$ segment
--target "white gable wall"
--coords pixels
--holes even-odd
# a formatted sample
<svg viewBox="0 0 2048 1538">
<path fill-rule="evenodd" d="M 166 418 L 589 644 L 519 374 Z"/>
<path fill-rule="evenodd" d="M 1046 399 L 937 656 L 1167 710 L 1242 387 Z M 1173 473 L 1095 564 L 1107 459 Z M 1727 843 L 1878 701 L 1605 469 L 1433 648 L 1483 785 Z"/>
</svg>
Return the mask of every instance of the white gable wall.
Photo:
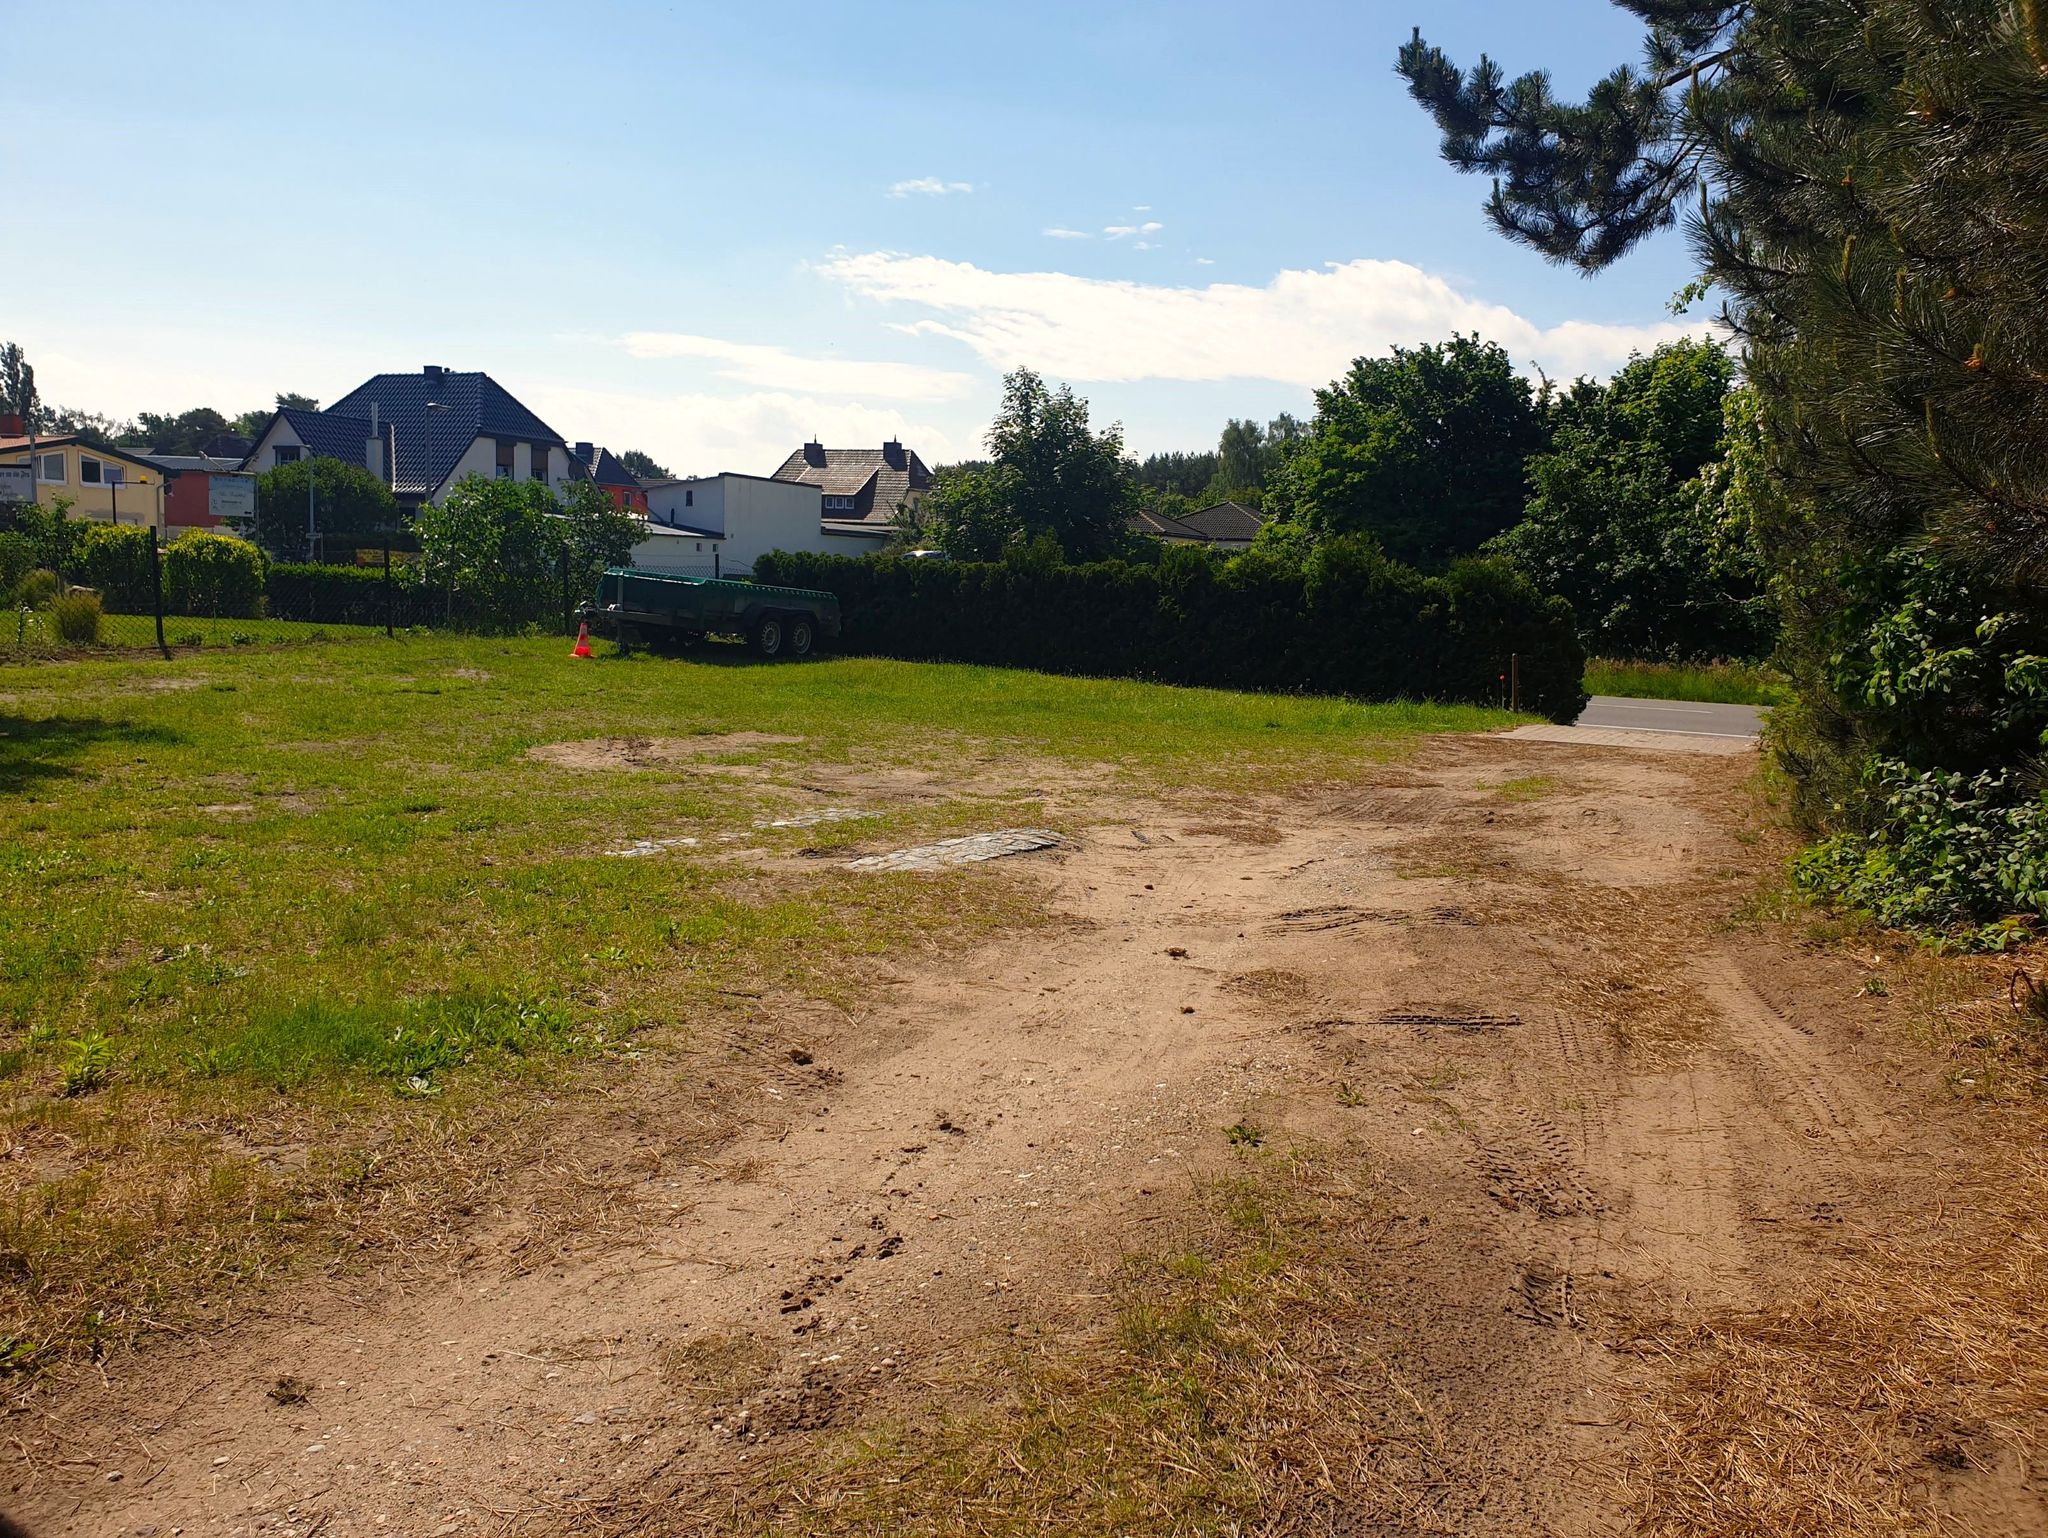
<svg viewBox="0 0 2048 1538">
<path fill-rule="evenodd" d="M 277 416 L 254 446 L 246 462 L 251 473 L 261 473 L 275 468 L 278 462 L 275 451 L 278 446 L 297 447 L 300 451 L 299 458 L 306 457 L 303 441 L 284 418 Z"/>
<path fill-rule="evenodd" d="M 749 575 L 760 557 L 772 551 L 846 553 L 850 541 L 825 535 L 821 528 L 821 497 L 815 486 L 729 473 L 649 489 L 650 518 L 653 522 L 704 530 L 720 536 L 721 575 Z M 651 559 L 679 541 L 650 541 L 635 550 L 636 562 L 644 549 Z M 703 558 L 693 549 L 676 552 L 676 558 L 696 562 Z"/>
</svg>

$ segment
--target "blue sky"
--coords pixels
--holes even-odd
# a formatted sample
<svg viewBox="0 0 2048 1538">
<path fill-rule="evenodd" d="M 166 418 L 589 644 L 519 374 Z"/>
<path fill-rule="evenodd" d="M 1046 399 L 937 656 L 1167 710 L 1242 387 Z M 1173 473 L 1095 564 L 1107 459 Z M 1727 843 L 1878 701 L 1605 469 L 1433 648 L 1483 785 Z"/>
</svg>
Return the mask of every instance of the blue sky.
<svg viewBox="0 0 2048 1538">
<path fill-rule="evenodd" d="M 17 60 L 0 129 L 1 336 L 27 347 L 47 400 L 120 414 L 210 404 L 232 414 L 289 388 L 331 401 L 371 373 L 435 363 L 490 372 L 567 437 L 646 449 L 681 472 L 768 471 L 805 436 L 861 445 L 896 433 L 934 462 L 974 452 L 1006 368 L 1023 362 L 1075 385 L 1138 451 L 1210 447 L 1225 416 L 1308 412 L 1311 390 L 1355 355 L 1477 328 L 1553 374 L 1600 372 L 1680 326 L 1665 303 L 1692 272 L 1682 238 L 1667 234 L 1593 282 L 1494 237 L 1478 211 L 1484 184 L 1452 174 L 1390 65 L 1414 22 L 1463 63 L 1487 47 L 1512 70 L 1543 65 L 1574 92 L 1637 49 L 1636 31 L 1608 0 L 1312 5 L 599 4 L 574 7 L 469 3 L 261 8 L 0 0 Z"/>
</svg>

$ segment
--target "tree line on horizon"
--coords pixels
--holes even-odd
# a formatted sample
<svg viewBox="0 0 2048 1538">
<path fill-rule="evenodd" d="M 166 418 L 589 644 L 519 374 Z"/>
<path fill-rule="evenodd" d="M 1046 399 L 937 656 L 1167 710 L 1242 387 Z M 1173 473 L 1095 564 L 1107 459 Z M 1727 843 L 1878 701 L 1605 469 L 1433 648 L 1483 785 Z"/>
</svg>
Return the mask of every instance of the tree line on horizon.
<svg viewBox="0 0 2048 1538">
<path fill-rule="evenodd" d="M 1431 574 L 1474 556 L 1500 560 L 1574 606 L 1583 642 L 1596 654 L 1663 661 L 1756 660 L 1770 651 L 1776 629 L 1747 520 L 1754 489 L 1755 408 L 1726 349 L 1714 340 L 1679 340 L 1633 358 L 1610 379 L 1531 384 L 1498 344 L 1464 336 L 1356 361 L 1346 375 L 1317 392 L 1311 418 L 1229 419 L 1214 451 L 1125 456 L 1119 427 L 1091 430 L 1086 400 L 1023 369 L 1005 379 L 1004 405 L 989 433 L 990 458 L 939 467 L 923 508 L 899 516 L 898 548 L 925 545 L 976 560 L 1046 541 L 1062 560 L 1157 559 L 1158 543 L 1128 527 L 1140 507 L 1173 517 L 1227 499 L 1258 509 L 1267 522 L 1253 545 L 1259 558 L 1299 565 L 1318 544 L 1340 537 L 1362 540 L 1393 561 Z"/>
</svg>

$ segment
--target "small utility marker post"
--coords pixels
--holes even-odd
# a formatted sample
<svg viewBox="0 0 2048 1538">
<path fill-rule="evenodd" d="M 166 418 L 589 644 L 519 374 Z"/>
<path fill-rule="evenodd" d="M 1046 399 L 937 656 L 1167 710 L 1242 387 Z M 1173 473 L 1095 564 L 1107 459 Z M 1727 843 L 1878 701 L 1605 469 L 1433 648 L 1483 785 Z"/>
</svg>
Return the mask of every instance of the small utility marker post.
<svg viewBox="0 0 2048 1538">
<path fill-rule="evenodd" d="M 383 542 L 383 578 L 386 638 L 392 638 L 394 634 L 394 615 L 395 601 L 392 580 L 390 537 L 388 531 Z"/>
<path fill-rule="evenodd" d="M 1519 712 L 1519 653 L 1512 653 L 1510 661 L 1510 711 Z"/>
</svg>

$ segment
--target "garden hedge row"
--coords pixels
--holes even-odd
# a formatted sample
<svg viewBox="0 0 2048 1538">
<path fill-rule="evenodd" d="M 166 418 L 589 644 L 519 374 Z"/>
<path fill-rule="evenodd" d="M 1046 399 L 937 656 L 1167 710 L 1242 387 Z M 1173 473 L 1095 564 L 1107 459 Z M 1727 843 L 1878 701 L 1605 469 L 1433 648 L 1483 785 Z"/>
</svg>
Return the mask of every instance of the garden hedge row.
<svg viewBox="0 0 2048 1538">
<path fill-rule="evenodd" d="M 1372 547 L 1342 539 L 1322 546 L 1299 568 L 1255 554 L 1222 563 L 1199 551 L 1170 549 L 1156 566 L 1113 562 L 1069 567 L 1025 560 L 984 563 L 774 553 L 755 563 L 756 581 L 829 590 L 841 600 L 845 650 L 915 660 L 944 660 L 1261 691 L 1494 703 L 1504 698 L 1510 655 L 1519 655 L 1523 708 L 1566 722 L 1582 708 L 1584 656 L 1567 602 L 1539 595 L 1522 577 L 1497 562 L 1467 560 L 1434 577 L 1388 560 Z"/>
<path fill-rule="evenodd" d="M 272 618 L 334 624 L 382 626 L 386 621 L 388 603 L 392 622 L 399 627 L 439 625 L 446 617 L 446 597 L 440 591 L 424 588 L 402 571 L 394 571 L 388 595 L 382 568 L 296 563 L 272 563 L 267 584 L 267 612 Z"/>
</svg>

